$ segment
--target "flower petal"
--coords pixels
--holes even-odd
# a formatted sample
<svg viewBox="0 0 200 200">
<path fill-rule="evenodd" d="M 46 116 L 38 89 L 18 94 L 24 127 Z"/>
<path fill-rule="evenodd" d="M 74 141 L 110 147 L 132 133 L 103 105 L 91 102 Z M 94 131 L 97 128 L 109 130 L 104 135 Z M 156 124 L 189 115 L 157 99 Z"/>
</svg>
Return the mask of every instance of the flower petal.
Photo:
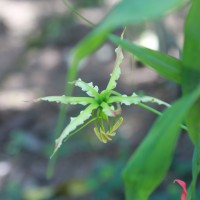
<svg viewBox="0 0 200 200">
<path fill-rule="evenodd" d="M 139 103 L 156 103 L 160 105 L 164 105 L 168 107 L 170 107 L 170 105 L 163 101 L 153 97 L 147 96 L 138 96 L 138 95 L 134 93 L 130 96 L 125 95 L 117 96 L 113 96 L 109 98 L 108 103 L 119 103 L 127 105 L 135 104 L 137 105 Z"/>
<path fill-rule="evenodd" d="M 120 46 L 115 49 L 116 55 L 116 59 L 114 68 L 112 74 L 110 74 L 111 77 L 107 86 L 106 90 L 111 90 L 115 88 L 117 84 L 116 80 L 117 81 L 119 79 L 121 72 L 120 66 L 124 58 L 124 56 L 121 48 Z M 122 40 L 123 38 L 123 37 L 125 30 L 124 30 L 121 36 Z"/>
<path fill-rule="evenodd" d="M 87 97 L 72 97 L 63 95 L 61 96 L 49 96 L 40 98 L 35 101 L 44 101 L 53 102 L 65 104 L 71 104 L 75 105 L 76 104 L 86 105 L 90 103 L 94 102 L 93 98 Z"/>
</svg>

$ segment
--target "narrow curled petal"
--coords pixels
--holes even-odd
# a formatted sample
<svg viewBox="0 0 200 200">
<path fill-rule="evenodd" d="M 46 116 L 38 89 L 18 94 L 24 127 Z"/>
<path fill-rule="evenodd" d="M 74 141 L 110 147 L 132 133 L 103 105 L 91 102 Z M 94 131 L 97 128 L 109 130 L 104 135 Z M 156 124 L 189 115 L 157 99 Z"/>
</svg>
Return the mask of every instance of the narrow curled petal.
<svg viewBox="0 0 200 200">
<path fill-rule="evenodd" d="M 140 97 L 134 93 L 130 96 L 125 95 L 117 96 L 113 96 L 109 98 L 108 103 L 119 103 L 127 105 L 136 104 L 140 103 Z"/>
<path fill-rule="evenodd" d="M 62 144 L 62 143 L 66 137 L 68 137 L 71 132 L 73 131 L 79 126 L 84 123 L 84 121 L 90 118 L 92 111 L 98 107 L 98 105 L 96 104 L 92 104 L 88 106 L 85 110 L 80 112 L 80 113 L 77 117 L 73 118 L 71 118 L 71 122 L 68 125 L 63 131 L 58 139 L 57 140 L 56 138 L 54 151 L 51 157 L 55 154 L 58 149 Z"/>
<path fill-rule="evenodd" d="M 187 194 L 186 183 L 184 181 L 177 179 L 176 180 L 175 178 L 174 183 L 178 183 L 181 187 L 182 189 L 181 200 L 186 200 Z"/>
<path fill-rule="evenodd" d="M 138 95 L 134 93 L 130 96 L 124 95 L 118 96 L 114 96 L 109 98 L 108 103 L 119 103 L 127 105 L 135 104 L 137 105 L 139 103 L 156 103 L 160 105 L 164 105 L 168 107 L 170 107 L 170 105 L 163 101 L 153 97 L 147 96 L 138 96 Z"/>
<path fill-rule="evenodd" d="M 84 90 L 89 96 L 93 97 L 97 97 L 98 95 L 98 86 L 94 86 L 92 82 L 90 83 L 86 83 L 79 78 L 76 82 L 75 80 L 75 85 L 81 88 L 83 92 Z"/>
<path fill-rule="evenodd" d="M 43 97 L 36 100 L 39 101 L 44 101 L 53 102 L 65 104 L 77 104 L 86 105 L 93 102 L 94 100 L 92 98 L 88 97 L 72 97 L 63 95 L 61 96 L 51 96 Z"/>
<path fill-rule="evenodd" d="M 115 49 L 116 55 L 116 59 L 114 68 L 112 74 L 110 75 L 111 77 L 106 89 L 107 90 L 111 90 L 115 88 L 117 84 L 116 80 L 117 81 L 119 79 L 121 72 L 120 66 L 124 58 L 124 56 L 121 48 L 120 46 Z M 124 32 L 124 30 L 121 36 L 121 38 L 123 38 Z"/>
</svg>

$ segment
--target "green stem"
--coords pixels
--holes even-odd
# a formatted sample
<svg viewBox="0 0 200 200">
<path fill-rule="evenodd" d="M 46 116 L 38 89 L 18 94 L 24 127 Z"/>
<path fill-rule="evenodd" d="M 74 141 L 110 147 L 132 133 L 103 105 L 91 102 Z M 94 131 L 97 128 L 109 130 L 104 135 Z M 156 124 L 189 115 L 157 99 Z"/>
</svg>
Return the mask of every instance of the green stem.
<svg viewBox="0 0 200 200">
<path fill-rule="evenodd" d="M 61 132 L 63 128 L 65 118 L 67 110 L 67 108 L 68 106 L 61 104 L 60 109 L 58 116 L 57 122 L 54 132 L 54 139 L 56 139 Z M 53 158 L 49 160 L 47 168 L 47 173 L 46 175 L 49 180 L 52 176 L 54 171 L 55 164 L 58 156 L 58 154 L 54 154 L 56 155 L 52 157 Z M 52 152 L 54 148 L 54 142 L 52 146 Z"/>
<path fill-rule="evenodd" d="M 137 105 L 155 114 L 161 116 L 162 114 L 162 113 L 155 109 L 142 103 L 138 103 Z"/>
<path fill-rule="evenodd" d="M 200 172 L 200 144 L 196 146 L 195 145 L 194 154 L 193 152 L 192 168 L 192 181 L 190 185 L 187 197 L 187 200 L 192 200 L 190 199 L 195 200 L 196 198 L 196 187 L 198 176 Z"/>
<path fill-rule="evenodd" d="M 63 0 L 64 4 L 68 7 L 70 11 L 76 15 L 84 21 L 88 23 L 90 26 L 94 26 L 96 24 L 94 24 L 86 18 L 83 16 L 78 13 L 80 12 L 77 12 L 76 8 L 73 7 L 67 0 Z"/>
<path fill-rule="evenodd" d="M 152 112 L 157 115 L 161 116 L 162 114 L 162 113 L 155 109 L 142 103 L 138 103 L 137 105 L 151 112 Z M 181 128 L 186 131 L 188 131 L 188 129 L 185 125 L 181 125 Z"/>
<path fill-rule="evenodd" d="M 67 96 L 71 96 L 73 91 L 74 85 L 72 84 L 68 84 L 68 82 L 71 82 L 75 80 L 77 76 L 78 69 L 78 65 L 75 61 L 70 68 L 66 76 L 66 83 L 64 91 L 64 94 Z M 54 132 L 55 138 L 56 139 L 61 132 L 64 126 L 64 124 L 67 112 L 68 106 L 61 104 L 58 118 L 55 130 Z M 55 155 L 51 160 L 50 158 L 47 169 L 47 178 L 49 179 L 53 176 L 55 165 L 58 156 L 56 153 L 56 157 Z M 53 144 L 52 149 L 54 149 L 54 145 Z"/>
<path fill-rule="evenodd" d="M 83 129 L 84 128 L 91 123 L 96 120 L 97 120 L 97 116 L 96 118 L 94 118 L 90 120 L 78 129 L 73 132 L 69 135 L 68 136 L 64 141 L 65 142 L 72 136 Z"/>
</svg>

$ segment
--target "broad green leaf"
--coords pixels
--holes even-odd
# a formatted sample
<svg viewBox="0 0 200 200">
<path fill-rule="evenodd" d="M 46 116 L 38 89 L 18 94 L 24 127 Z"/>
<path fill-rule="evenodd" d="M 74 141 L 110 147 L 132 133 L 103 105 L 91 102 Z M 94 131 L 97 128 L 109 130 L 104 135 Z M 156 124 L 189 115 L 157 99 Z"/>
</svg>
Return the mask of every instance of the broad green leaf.
<svg viewBox="0 0 200 200">
<path fill-rule="evenodd" d="M 137 24 L 143 22 L 147 20 L 153 19 L 159 16 L 163 16 L 163 14 L 175 7 L 176 7 L 184 2 L 184 0 L 170 0 L 166 1 L 154 0 L 124 0 L 117 4 L 109 13 L 104 19 L 100 25 L 89 35 L 79 44 L 81 45 L 76 48 L 76 52 L 77 58 L 85 57 L 87 55 L 93 50 L 99 46 L 106 37 L 110 31 L 111 32 L 114 29 L 118 27 L 123 26 L 130 24 Z M 91 48 L 84 49 L 86 45 L 88 47 L 89 43 Z"/>
<path fill-rule="evenodd" d="M 192 5 L 187 16 L 185 24 L 185 37 L 183 51 L 183 55 L 182 59 L 183 59 L 184 66 L 182 74 L 183 78 L 182 88 L 185 95 L 192 92 L 200 83 L 200 61 L 199 57 L 200 49 L 200 37 L 199 39 L 200 31 L 200 25 L 199 21 L 200 13 L 199 14 L 200 0 L 193 0 Z M 200 139 L 200 120 L 199 115 L 200 101 L 200 97 L 192 107 L 188 113 L 185 120 L 189 131 L 189 135 L 195 147 L 195 152 L 193 158 L 192 177 L 192 181 L 189 188 L 188 193 L 187 199 L 196 199 L 195 189 L 200 169 L 200 155 L 199 151 Z"/>
<path fill-rule="evenodd" d="M 98 90 L 98 86 L 93 86 L 93 85 L 92 81 L 91 83 L 86 83 L 79 78 L 76 82 L 75 80 L 75 86 L 78 86 L 79 87 L 89 95 L 89 96 L 98 98 L 99 94 L 98 93 L 99 88 Z"/>
<path fill-rule="evenodd" d="M 119 78 L 121 74 L 121 71 L 120 66 L 124 58 L 124 57 L 121 47 L 117 47 L 115 51 L 116 53 L 116 59 L 113 71 L 111 75 L 110 75 L 111 77 L 107 86 L 106 90 L 111 90 L 115 88 L 117 84 L 117 82 L 116 82 Z M 124 33 L 125 29 L 122 34 L 121 38 L 123 38 Z"/>
<path fill-rule="evenodd" d="M 101 26 L 105 29 L 109 29 L 110 28 L 114 29 L 121 26 L 128 25 L 126 24 L 140 23 L 146 20 L 153 19 L 157 17 L 162 16 L 167 12 L 180 5 L 185 1 L 181 0 L 170 0 L 166 1 L 154 0 L 139 0 L 141 1 L 135 0 L 123 0 L 116 5 L 106 17 L 103 22 Z"/>
<path fill-rule="evenodd" d="M 74 130 L 80 125 L 84 123 L 86 120 L 90 118 L 92 111 L 98 107 L 99 106 L 96 103 L 89 105 L 85 110 L 81 111 L 79 115 L 77 117 L 73 118 L 72 117 L 70 122 L 63 131 L 58 139 L 56 139 L 55 144 L 55 148 L 53 153 L 51 157 L 53 156 L 60 147 L 61 146 L 64 139 L 69 136 L 70 133 Z"/>
<path fill-rule="evenodd" d="M 192 181 L 188 189 L 187 200 L 193 200 L 191 199 L 197 200 L 196 195 L 197 197 L 196 191 L 196 187 L 198 179 L 198 178 L 200 171 L 200 142 L 194 149 L 194 151 L 192 161 Z"/>
<path fill-rule="evenodd" d="M 94 102 L 94 99 L 87 97 L 69 97 L 64 95 L 62 96 L 51 96 L 43 97 L 36 100 L 39 101 L 44 101 L 53 102 L 65 104 L 70 104 L 75 105 L 77 104 L 86 105 L 91 103 Z"/>
<path fill-rule="evenodd" d="M 182 87 L 184 94 L 187 94 L 194 90 L 200 83 L 200 56 L 199 58 L 200 52 L 200 22 L 199 24 L 200 14 L 199 10 L 200 6 L 200 1 L 198 0 L 193 0 L 192 5 L 187 16 L 185 26 L 185 37 L 183 50 L 183 54 L 182 58 L 184 66 L 182 73 L 183 80 Z M 197 149 L 198 143 L 200 143 L 200 120 L 199 115 L 200 101 L 200 97 L 196 103 L 195 103 L 186 117 L 186 123 L 188 127 L 190 137 Z"/>
<path fill-rule="evenodd" d="M 170 106 L 170 105 L 163 101 L 153 97 L 147 96 L 138 96 L 137 94 L 133 93 L 132 96 L 123 95 L 121 96 L 115 96 L 111 97 L 108 99 L 108 103 L 119 103 L 127 105 L 142 103 L 156 103 L 160 105 L 164 105 L 168 107 Z"/>
<path fill-rule="evenodd" d="M 130 24 L 136 24 L 141 23 L 147 20 L 154 19 L 157 17 L 162 16 L 167 12 L 171 10 L 184 2 L 184 0 L 169 0 L 165 1 L 157 0 L 125 0 L 120 2 L 113 8 L 99 25 L 88 35 L 87 35 L 85 39 L 80 42 L 78 46 L 74 49 L 71 67 L 72 74 L 74 74 L 74 69 L 77 69 L 78 64 L 81 59 L 87 56 L 91 53 L 102 44 L 102 42 L 106 39 L 110 32 L 116 28 Z"/>
<path fill-rule="evenodd" d="M 184 38 L 183 56 L 182 58 L 184 63 L 186 67 L 197 69 L 199 72 L 200 70 L 200 60 L 199 56 L 200 50 L 200 36 L 199 38 L 200 32 L 200 22 L 199 24 L 200 14 L 199 10 L 200 6 L 200 1 L 198 0 L 192 0 L 192 5 L 186 18 L 185 29 L 184 33 L 185 39 Z"/>
<path fill-rule="evenodd" d="M 121 40 L 119 37 L 112 35 L 108 38 L 117 45 L 119 45 L 127 51 L 134 55 L 135 56 L 142 62 L 148 66 L 153 69 L 162 76 L 163 76 L 178 83 L 181 83 L 181 65 L 182 65 L 181 61 L 173 57 L 167 55 L 160 52 L 143 47 L 140 46 L 126 40 Z"/>
<path fill-rule="evenodd" d="M 200 94 L 200 87 L 192 93 L 182 98 L 172 105 L 172 107 L 166 110 L 162 116 L 155 122 L 152 128 L 147 136 L 139 147 L 130 159 L 123 173 L 123 176 L 125 184 L 126 196 L 126 200 L 147 200 L 149 196 L 152 192 L 161 182 L 165 176 L 170 165 L 172 160 L 177 141 L 179 137 L 180 124 L 183 120 L 185 115 L 196 100 Z"/>
</svg>

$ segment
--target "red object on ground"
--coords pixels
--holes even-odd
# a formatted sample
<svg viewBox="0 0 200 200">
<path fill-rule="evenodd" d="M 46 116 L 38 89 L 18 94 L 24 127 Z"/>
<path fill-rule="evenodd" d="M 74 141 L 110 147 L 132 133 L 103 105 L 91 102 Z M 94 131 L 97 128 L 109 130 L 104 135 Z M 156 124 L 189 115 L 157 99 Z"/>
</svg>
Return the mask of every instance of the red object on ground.
<svg viewBox="0 0 200 200">
<path fill-rule="evenodd" d="M 176 180 L 175 178 L 174 183 L 176 182 L 180 185 L 182 189 L 181 200 L 186 200 L 187 194 L 186 183 L 184 181 L 177 179 Z"/>
</svg>

